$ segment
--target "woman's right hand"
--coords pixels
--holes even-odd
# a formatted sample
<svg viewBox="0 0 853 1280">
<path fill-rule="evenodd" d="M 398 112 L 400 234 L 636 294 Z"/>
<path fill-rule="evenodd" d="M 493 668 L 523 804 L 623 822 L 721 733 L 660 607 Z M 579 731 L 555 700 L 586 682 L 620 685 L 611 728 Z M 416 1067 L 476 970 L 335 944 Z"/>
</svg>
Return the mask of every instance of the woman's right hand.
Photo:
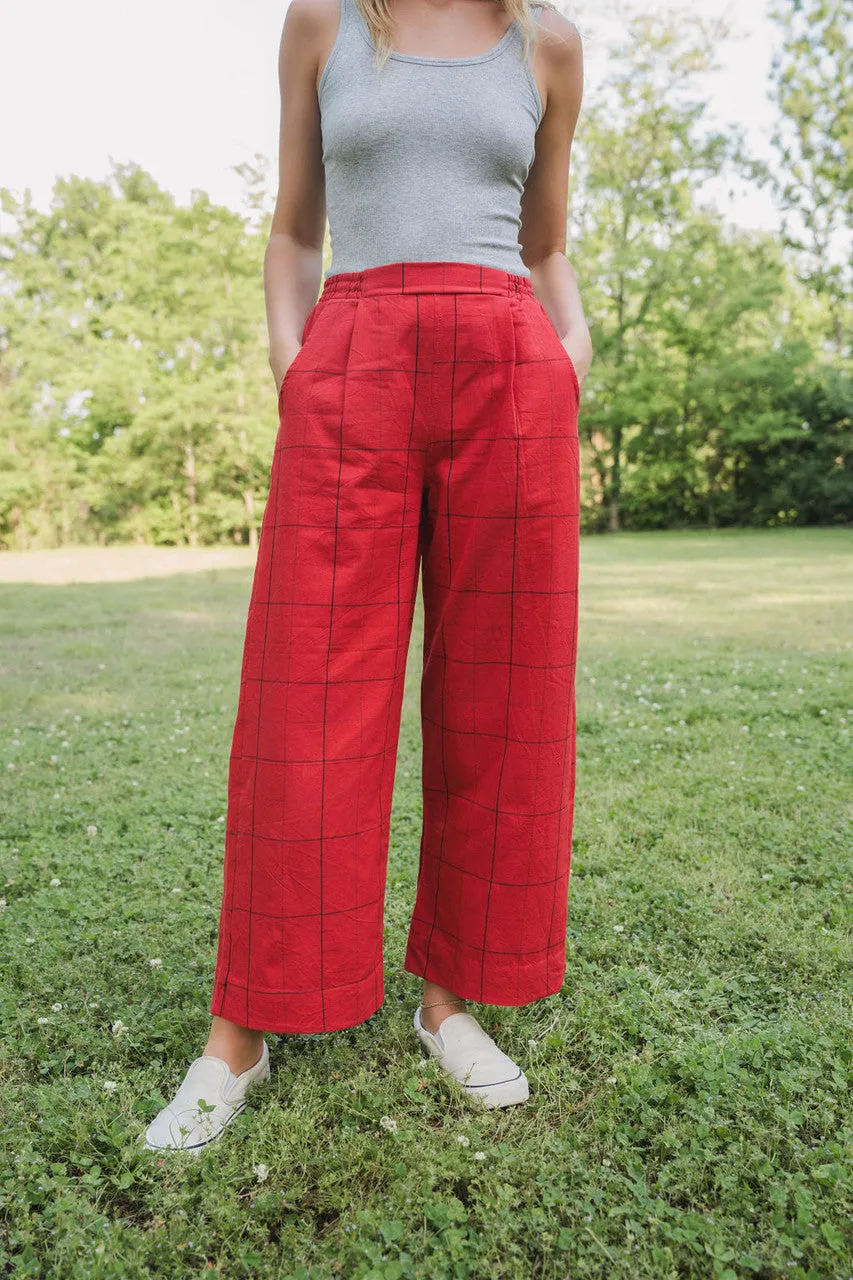
<svg viewBox="0 0 853 1280">
<path fill-rule="evenodd" d="M 269 363 L 276 383 L 277 393 L 280 395 L 284 379 L 290 366 L 301 348 L 301 343 L 287 345 L 274 351 L 270 350 Z"/>
</svg>

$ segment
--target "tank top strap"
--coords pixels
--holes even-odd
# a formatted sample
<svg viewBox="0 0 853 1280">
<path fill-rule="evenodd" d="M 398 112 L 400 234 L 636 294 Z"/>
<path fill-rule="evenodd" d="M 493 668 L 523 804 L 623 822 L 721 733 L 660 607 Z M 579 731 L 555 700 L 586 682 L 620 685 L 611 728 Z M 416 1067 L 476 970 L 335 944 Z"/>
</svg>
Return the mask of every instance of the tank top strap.
<svg viewBox="0 0 853 1280">
<path fill-rule="evenodd" d="M 531 3 L 529 7 L 530 15 L 534 31 L 538 27 L 542 13 L 546 6 L 538 3 Z M 516 21 L 513 25 L 515 32 L 515 42 L 520 54 L 523 49 L 523 32 L 520 23 Z M 529 76 L 532 82 L 532 73 L 530 73 L 530 61 L 533 49 L 533 38 L 531 38 L 531 42 L 527 57 L 525 61 Z M 536 97 L 538 102 L 538 91 L 536 91 Z"/>
<path fill-rule="evenodd" d="M 340 0 L 339 17 L 337 31 L 317 86 L 318 98 L 321 104 L 324 91 L 333 68 L 342 58 L 345 49 L 349 49 L 354 44 L 360 44 L 358 26 L 360 15 L 356 8 L 355 0 Z"/>
<path fill-rule="evenodd" d="M 534 3 L 530 5 L 530 13 L 534 27 L 538 26 L 543 13 L 546 7 L 544 4 Z"/>
</svg>

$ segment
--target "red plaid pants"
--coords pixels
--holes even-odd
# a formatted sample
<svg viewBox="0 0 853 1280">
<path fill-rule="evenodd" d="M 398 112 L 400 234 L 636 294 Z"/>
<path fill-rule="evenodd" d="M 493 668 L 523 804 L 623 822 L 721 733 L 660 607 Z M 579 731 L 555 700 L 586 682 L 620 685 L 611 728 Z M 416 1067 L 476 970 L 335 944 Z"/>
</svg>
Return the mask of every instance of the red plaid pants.
<svg viewBox="0 0 853 1280">
<path fill-rule="evenodd" d="M 578 382 L 574 367 L 527 277 L 461 262 L 406 262 L 328 276 L 280 390 L 278 431 L 248 613 L 238 708 L 229 765 L 224 887 L 211 1012 L 244 1026 L 276 1032 L 325 1032 L 352 1026 L 371 1017 L 384 1000 L 383 929 L 389 827 L 406 663 L 420 571 L 425 630 L 421 692 L 423 819 L 418 879 L 403 968 L 472 1001 L 518 1006 L 559 991 L 564 977 L 574 791 L 579 509 Z"/>
</svg>

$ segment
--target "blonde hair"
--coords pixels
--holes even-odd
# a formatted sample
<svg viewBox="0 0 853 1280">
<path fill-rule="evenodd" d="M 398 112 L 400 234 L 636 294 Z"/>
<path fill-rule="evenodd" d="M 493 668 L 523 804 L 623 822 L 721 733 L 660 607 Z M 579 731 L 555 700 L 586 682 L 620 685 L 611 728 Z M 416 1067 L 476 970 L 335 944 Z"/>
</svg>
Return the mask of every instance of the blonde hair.
<svg viewBox="0 0 853 1280">
<path fill-rule="evenodd" d="M 392 48 L 393 24 L 389 9 L 389 0 L 355 0 L 367 26 L 377 53 L 377 64 L 383 66 Z M 524 40 L 524 58 L 528 56 L 530 45 L 535 37 L 535 24 L 530 13 L 530 0 L 495 0 L 517 23 L 518 21 Z M 535 0 L 545 7 L 560 11 L 551 0 Z"/>
</svg>

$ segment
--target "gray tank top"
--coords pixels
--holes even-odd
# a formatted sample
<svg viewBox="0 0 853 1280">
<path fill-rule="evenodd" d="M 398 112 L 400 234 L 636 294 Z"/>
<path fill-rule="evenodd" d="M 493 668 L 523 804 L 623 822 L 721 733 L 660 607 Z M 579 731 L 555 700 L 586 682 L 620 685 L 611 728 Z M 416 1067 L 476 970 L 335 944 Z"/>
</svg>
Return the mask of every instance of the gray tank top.
<svg viewBox="0 0 853 1280">
<path fill-rule="evenodd" d="M 523 35 L 515 21 L 495 47 L 479 55 L 457 58 L 436 58 L 392 52 L 383 68 L 377 69 L 372 38 L 355 0 L 342 0 L 338 31 L 318 85 L 332 263 L 326 276 L 399 261 L 456 261 L 485 265 L 529 277 L 521 258 L 518 238 L 522 189 L 534 155 L 534 137 L 542 116 L 542 104 L 529 59 L 523 59 Z M 530 6 L 537 20 L 543 5 Z"/>
</svg>

